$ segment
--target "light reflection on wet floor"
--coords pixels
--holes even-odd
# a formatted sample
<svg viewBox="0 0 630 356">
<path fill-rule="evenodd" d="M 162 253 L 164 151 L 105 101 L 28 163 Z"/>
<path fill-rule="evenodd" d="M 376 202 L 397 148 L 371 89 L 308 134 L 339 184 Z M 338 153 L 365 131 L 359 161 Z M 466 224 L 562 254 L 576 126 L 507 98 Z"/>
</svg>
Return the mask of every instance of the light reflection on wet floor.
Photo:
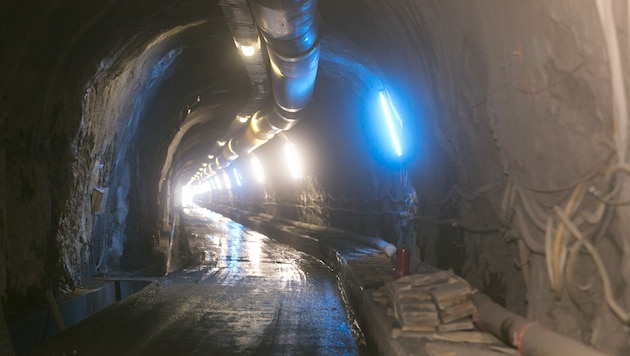
<svg viewBox="0 0 630 356">
<path fill-rule="evenodd" d="M 350 322 L 344 313 L 345 309 L 337 290 L 337 281 L 333 273 L 315 259 L 289 247 L 278 243 L 259 233 L 250 230 L 218 214 L 202 209 L 191 209 L 186 211 L 188 225 L 205 226 L 207 232 L 197 234 L 198 238 L 190 242 L 192 249 L 203 249 L 204 262 L 210 267 L 198 281 L 224 286 L 223 291 L 235 292 L 239 295 L 217 293 L 216 297 L 225 298 L 220 304 L 229 304 L 229 311 L 223 310 L 210 318 L 213 319 L 223 313 L 227 314 L 245 312 L 247 317 L 218 321 L 217 324 L 226 323 L 238 334 L 236 344 L 242 344 L 244 352 L 253 351 L 252 346 L 256 347 L 255 353 L 271 354 L 298 353 L 331 354 L 357 354 L 358 350 L 352 330 L 356 321 Z M 194 269 L 186 269 L 183 274 L 195 274 Z"/>
<path fill-rule="evenodd" d="M 316 259 L 250 230 L 218 214 L 199 208 L 186 210 L 184 219 L 189 236 L 187 243 L 193 256 L 198 256 L 198 264 L 172 273 L 163 279 L 159 286 L 153 286 L 115 306 L 63 334 L 57 341 L 58 346 L 74 344 L 80 354 L 192 354 L 215 355 L 238 354 L 274 355 L 291 354 L 352 355 L 364 350 L 363 338 L 355 320 L 346 314 L 347 308 L 338 292 L 338 281 L 332 272 Z M 47 351 L 61 351 L 61 348 L 50 347 Z"/>
</svg>

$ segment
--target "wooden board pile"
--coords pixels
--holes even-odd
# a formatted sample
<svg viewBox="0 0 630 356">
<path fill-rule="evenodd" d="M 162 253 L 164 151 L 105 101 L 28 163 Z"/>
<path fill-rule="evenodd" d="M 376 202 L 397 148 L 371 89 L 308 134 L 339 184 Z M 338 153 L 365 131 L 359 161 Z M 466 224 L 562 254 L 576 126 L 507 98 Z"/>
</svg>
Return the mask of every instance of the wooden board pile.
<svg viewBox="0 0 630 356">
<path fill-rule="evenodd" d="M 394 316 L 402 331 L 423 332 L 449 332 L 475 329 L 471 317 L 475 310 L 472 300 L 473 289 L 466 281 L 445 270 L 431 274 L 418 274 L 406 276 L 385 285 L 386 294 L 392 306 Z"/>
</svg>

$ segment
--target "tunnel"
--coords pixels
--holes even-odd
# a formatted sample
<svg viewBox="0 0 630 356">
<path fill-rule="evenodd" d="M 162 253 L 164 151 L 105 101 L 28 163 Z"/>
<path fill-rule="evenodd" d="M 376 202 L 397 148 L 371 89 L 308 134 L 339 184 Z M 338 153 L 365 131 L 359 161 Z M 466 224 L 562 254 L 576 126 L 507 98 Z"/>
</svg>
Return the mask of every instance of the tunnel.
<svg viewBox="0 0 630 356">
<path fill-rule="evenodd" d="M 2 306 L 0 329 L 3 350 L 22 350 L 6 331 L 32 312 L 79 293 L 106 276 L 158 277 L 173 271 L 168 239 L 192 233 L 182 223 L 190 206 L 237 220 L 239 216 L 256 216 L 332 233 L 338 241 L 376 241 L 395 268 L 407 257 L 413 274 L 422 266 L 456 275 L 500 309 L 528 322 L 513 336 L 508 321 L 497 327 L 521 354 L 554 354 L 525 352 L 520 342 L 530 324 L 547 330 L 532 343 L 554 345 L 551 334 L 602 354 L 630 355 L 630 199 L 628 153 L 628 116 L 626 84 L 630 82 L 630 3 L 619 0 L 396 0 L 238 0 L 34 1 L 4 0 L 0 5 L 0 299 Z M 262 226 L 247 226 L 273 238 L 275 233 Z M 38 347 L 40 339 L 22 351 Z"/>
</svg>

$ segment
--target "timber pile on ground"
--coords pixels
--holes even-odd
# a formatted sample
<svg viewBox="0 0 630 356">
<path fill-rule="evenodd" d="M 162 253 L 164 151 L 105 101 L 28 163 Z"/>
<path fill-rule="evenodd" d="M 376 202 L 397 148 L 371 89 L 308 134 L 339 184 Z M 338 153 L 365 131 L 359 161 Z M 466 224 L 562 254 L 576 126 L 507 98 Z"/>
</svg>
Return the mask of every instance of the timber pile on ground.
<svg viewBox="0 0 630 356">
<path fill-rule="evenodd" d="M 404 336 L 405 332 L 449 332 L 474 330 L 472 318 L 475 308 L 471 300 L 474 289 L 464 280 L 448 271 L 441 271 L 431 274 L 416 274 L 403 277 L 386 284 L 383 290 L 398 326 L 393 328 L 393 337 Z M 374 294 L 375 298 L 384 301 L 383 292 Z"/>
</svg>

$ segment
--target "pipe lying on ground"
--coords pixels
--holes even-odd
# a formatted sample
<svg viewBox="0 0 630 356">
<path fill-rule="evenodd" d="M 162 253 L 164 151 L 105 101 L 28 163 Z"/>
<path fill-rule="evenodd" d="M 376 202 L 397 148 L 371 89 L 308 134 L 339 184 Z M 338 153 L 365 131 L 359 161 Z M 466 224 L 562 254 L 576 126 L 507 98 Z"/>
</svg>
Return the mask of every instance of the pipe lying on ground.
<svg viewBox="0 0 630 356">
<path fill-rule="evenodd" d="M 517 348 L 521 355 L 532 356 L 555 356 L 559 355 L 584 356 L 603 356 L 604 354 L 568 337 L 561 335 L 537 322 L 530 321 L 505 309 L 491 300 L 487 295 L 477 294 L 472 298 L 477 311 L 474 317 L 475 322 L 480 329 L 496 336 L 504 342 Z"/>
</svg>

